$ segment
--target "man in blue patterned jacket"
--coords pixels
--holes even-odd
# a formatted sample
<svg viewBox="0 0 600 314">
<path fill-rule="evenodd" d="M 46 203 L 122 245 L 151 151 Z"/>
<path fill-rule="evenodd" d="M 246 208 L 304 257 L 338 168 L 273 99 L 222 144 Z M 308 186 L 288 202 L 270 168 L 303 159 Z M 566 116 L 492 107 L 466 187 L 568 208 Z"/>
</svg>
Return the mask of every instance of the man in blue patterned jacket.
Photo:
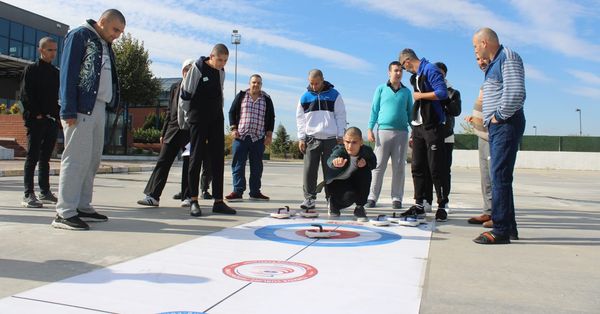
<svg viewBox="0 0 600 314">
<path fill-rule="evenodd" d="M 74 230 L 86 230 L 90 228 L 85 221 L 108 221 L 107 217 L 96 212 L 91 205 L 95 175 L 99 167 L 104 141 L 105 112 L 117 106 L 119 102 L 119 87 L 114 54 L 111 47 L 112 42 L 123 33 L 126 22 L 122 13 L 114 9 L 109 9 L 103 13 L 98 21 L 88 20 L 81 26 L 68 33 L 65 40 L 61 63 L 59 96 L 60 100 L 60 116 L 64 132 L 64 150 L 62 155 L 58 195 L 58 202 L 56 206 L 57 215 L 51 226 L 56 228 Z"/>
<path fill-rule="evenodd" d="M 485 72 L 485 79 L 482 87 L 483 93 L 483 105 L 482 105 L 484 125 L 488 128 L 491 160 L 492 196 L 492 220 L 495 228 L 490 232 L 484 232 L 473 241 L 480 244 L 503 244 L 518 239 L 517 225 L 515 215 L 512 184 L 514 167 L 518 149 L 525 127 L 525 119 L 523 108 L 526 95 L 523 63 L 521 57 L 516 53 L 500 44 L 497 34 L 491 28 L 482 28 L 473 35 L 473 44 L 476 56 L 491 61 Z"/>
</svg>

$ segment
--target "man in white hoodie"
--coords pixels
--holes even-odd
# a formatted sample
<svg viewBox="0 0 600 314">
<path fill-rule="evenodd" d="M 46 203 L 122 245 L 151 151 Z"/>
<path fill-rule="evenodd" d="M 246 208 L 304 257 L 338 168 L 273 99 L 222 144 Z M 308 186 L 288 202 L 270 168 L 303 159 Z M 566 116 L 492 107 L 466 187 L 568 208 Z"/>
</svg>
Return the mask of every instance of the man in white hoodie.
<svg viewBox="0 0 600 314">
<path fill-rule="evenodd" d="M 346 112 L 344 103 L 341 96 L 332 84 L 324 80 L 322 70 L 314 69 L 309 72 L 307 91 L 301 96 L 297 108 L 296 120 L 300 151 L 304 154 L 303 188 L 305 201 L 299 206 L 303 209 L 311 209 L 315 207 L 319 160 L 324 173 L 327 160 L 336 144 L 341 144 L 346 124 Z M 326 198 L 330 195 L 326 189 Z"/>
</svg>

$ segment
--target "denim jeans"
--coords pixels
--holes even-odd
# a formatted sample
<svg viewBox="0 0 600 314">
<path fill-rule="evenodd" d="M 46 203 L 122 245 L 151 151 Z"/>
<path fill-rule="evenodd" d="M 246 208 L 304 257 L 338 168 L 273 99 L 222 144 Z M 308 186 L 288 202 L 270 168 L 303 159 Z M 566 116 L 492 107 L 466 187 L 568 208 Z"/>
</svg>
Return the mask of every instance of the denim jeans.
<svg viewBox="0 0 600 314">
<path fill-rule="evenodd" d="M 490 122 L 489 129 L 489 138 L 491 162 L 492 196 L 492 219 L 494 223 L 494 228 L 493 232 L 497 235 L 506 236 L 517 232 L 517 224 L 515 218 L 515 214 L 512 185 L 513 179 L 513 172 L 516 159 L 517 153 L 525 127 L 525 117 L 522 108 L 511 117 L 502 123 L 495 124 Z"/>
<path fill-rule="evenodd" d="M 250 136 L 246 136 L 246 137 L 242 139 L 235 139 L 232 144 L 232 150 L 233 154 L 232 159 L 232 172 L 234 192 L 242 195 L 246 188 L 245 169 L 247 160 L 249 157 L 250 167 L 250 176 L 249 180 L 250 190 L 250 196 L 254 196 L 260 194 L 261 184 L 261 180 L 263 169 L 263 156 L 265 147 L 263 138 L 262 138 L 253 143 Z"/>
</svg>

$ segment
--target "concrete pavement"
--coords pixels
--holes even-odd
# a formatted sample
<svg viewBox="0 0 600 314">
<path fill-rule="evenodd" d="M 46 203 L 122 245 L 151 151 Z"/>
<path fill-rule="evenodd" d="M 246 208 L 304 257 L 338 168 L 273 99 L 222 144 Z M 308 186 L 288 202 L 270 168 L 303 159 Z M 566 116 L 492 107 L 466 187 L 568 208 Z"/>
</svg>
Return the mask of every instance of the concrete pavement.
<svg viewBox="0 0 600 314">
<path fill-rule="evenodd" d="M 483 230 L 480 226 L 467 225 L 466 218 L 479 214 L 481 203 L 478 168 L 454 168 L 450 207 L 454 209 L 447 223 L 438 223 L 432 239 L 421 307 L 421 313 L 516 313 L 595 313 L 600 307 L 596 292 L 600 289 L 600 272 L 598 268 L 600 237 L 600 171 L 517 170 L 515 174 L 515 198 L 521 240 L 502 246 L 480 246 L 470 241 Z M 232 204 L 239 211 L 237 216 L 210 215 L 208 208 L 210 202 L 202 201 L 207 217 L 193 218 L 170 197 L 178 190 L 181 170 L 178 163 L 173 170 L 158 209 L 136 205 L 149 176 L 149 172 L 109 173 L 97 175 L 94 202 L 97 210 L 111 217 L 110 222 L 91 225 L 92 230 L 85 232 L 58 230 L 49 227 L 54 214 L 52 208 L 28 209 L 20 207 L 22 192 L 22 176 L 0 176 L 0 297 L 4 297 L 52 282 L 151 253 L 221 229 L 245 223 L 267 215 L 272 209 L 285 205 L 297 205 L 301 199 L 301 164 L 296 162 L 266 162 L 263 178 L 263 192 L 273 198 L 269 203 L 248 202 Z M 369 211 L 369 215 L 390 212 L 389 170 L 382 194 L 382 207 Z M 404 203 L 409 206 L 413 191 L 411 178 L 407 176 Z M 152 162 L 133 162 L 127 169 L 142 170 L 142 166 L 151 168 Z M 393 302 L 394 290 L 378 299 L 364 302 Z M 226 165 L 225 194 L 231 190 L 230 166 Z M 52 175 L 51 182 L 55 192 L 58 177 Z M 318 209 L 326 210 L 321 196 Z"/>
</svg>

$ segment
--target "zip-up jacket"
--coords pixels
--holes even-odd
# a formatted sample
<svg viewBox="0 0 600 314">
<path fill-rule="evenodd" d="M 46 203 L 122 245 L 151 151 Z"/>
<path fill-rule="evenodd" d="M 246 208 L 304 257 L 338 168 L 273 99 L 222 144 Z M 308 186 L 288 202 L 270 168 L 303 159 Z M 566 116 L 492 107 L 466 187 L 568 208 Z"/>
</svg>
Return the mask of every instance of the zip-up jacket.
<svg viewBox="0 0 600 314">
<path fill-rule="evenodd" d="M 81 113 L 91 115 L 95 104 L 98 92 L 101 73 L 103 49 L 101 39 L 91 28 L 97 23 L 91 19 L 86 21 L 87 25 L 80 26 L 74 29 L 67 34 L 65 38 L 60 65 L 60 86 L 59 95 L 61 108 L 60 113 L 61 119 L 77 118 L 77 113 Z M 111 64 L 112 90 L 112 95 L 111 102 L 106 105 L 107 110 L 114 110 L 119 103 L 120 93 L 116 68 L 115 56 L 110 43 L 107 43 Z"/>
<path fill-rule="evenodd" d="M 166 117 L 163 126 L 161 134 L 164 143 L 169 143 L 179 135 L 183 137 L 185 142 L 189 142 L 189 131 L 180 129 L 178 122 L 178 104 L 181 82 L 182 81 L 173 84 L 170 90 L 170 102 L 166 112 Z"/>
<path fill-rule="evenodd" d="M 442 101 L 442 107 L 444 111 L 446 120 L 444 128 L 445 132 L 445 137 L 447 137 L 454 134 L 455 117 L 460 115 L 462 110 L 462 104 L 460 95 L 459 91 L 452 88 L 453 87 L 448 87 L 448 98 Z"/>
<path fill-rule="evenodd" d="M 489 65 L 485 73 L 485 79 L 483 85 L 483 108 L 484 124 L 487 128 L 494 115 L 499 123 L 503 123 L 507 119 L 511 117 L 514 113 L 523 108 L 526 97 L 525 82 L 525 74 L 522 59 L 518 54 L 507 48 L 500 46 L 495 58 Z"/>
<path fill-rule="evenodd" d="M 52 117 L 58 120 L 59 116 L 58 92 L 59 90 L 59 70 L 50 63 L 40 59 L 38 61 L 27 66 L 24 72 L 23 76 L 21 92 L 21 101 L 24 108 L 23 115 L 23 119 L 27 121 L 35 118 L 39 115 Z"/>
<path fill-rule="evenodd" d="M 178 121 L 181 129 L 189 129 L 189 124 L 197 123 L 203 121 L 213 120 L 216 118 L 224 119 L 223 114 L 223 85 L 225 77 L 224 69 L 215 69 L 211 67 L 206 63 L 210 58 L 203 56 L 195 62 L 183 80 L 180 94 L 179 107 L 181 111 Z"/>
<path fill-rule="evenodd" d="M 333 88 L 334 86 L 328 82 L 324 81 L 323 89 L 319 92 L 315 92 L 311 90 L 310 85 L 300 99 L 297 108 L 296 119 L 298 140 L 304 140 L 308 136 L 320 139 L 337 138 L 342 138 L 346 125 L 346 112 L 344 103 L 341 96 L 338 91 Z"/>
<path fill-rule="evenodd" d="M 424 58 L 422 58 L 416 74 L 412 75 L 410 80 L 414 90 L 423 93 L 434 92 L 438 100 L 427 100 L 423 99 L 415 101 L 412 112 L 412 120 L 416 120 L 420 110 L 424 129 L 431 129 L 443 124 L 445 121 L 445 115 L 441 105 L 441 101 L 448 98 L 447 89 L 443 76 L 439 69 L 433 64 Z"/>
<path fill-rule="evenodd" d="M 327 161 L 327 167 L 325 168 L 324 177 L 326 182 L 328 183 L 334 180 L 339 176 L 346 171 L 350 164 L 350 157 L 345 148 L 343 144 L 339 144 L 334 147 L 330 156 Z M 377 159 L 371 147 L 366 145 L 362 145 L 357 156 L 360 159 L 364 159 L 366 162 L 366 166 L 369 170 L 373 170 L 377 165 Z M 344 166 L 340 168 L 335 167 L 333 164 L 333 160 L 339 157 L 349 160 Z"/>
<path fill-rule="evenodd" d="M 275 114 L 274 113 L 274 106 L 271 98 L 265 91 L 261 91 L 262 96 L 264 97 L 266 106 L 265 110 L 264 125 L 265 132 L 272 132 L 274 129 Z M 230 126 L 238 126 L 241 114 L 241 105 L 243 100 L 246 95 L 247 91 L 240 91 L 236 96 L 229 111 L 229 116 Z"/>
</svg>

